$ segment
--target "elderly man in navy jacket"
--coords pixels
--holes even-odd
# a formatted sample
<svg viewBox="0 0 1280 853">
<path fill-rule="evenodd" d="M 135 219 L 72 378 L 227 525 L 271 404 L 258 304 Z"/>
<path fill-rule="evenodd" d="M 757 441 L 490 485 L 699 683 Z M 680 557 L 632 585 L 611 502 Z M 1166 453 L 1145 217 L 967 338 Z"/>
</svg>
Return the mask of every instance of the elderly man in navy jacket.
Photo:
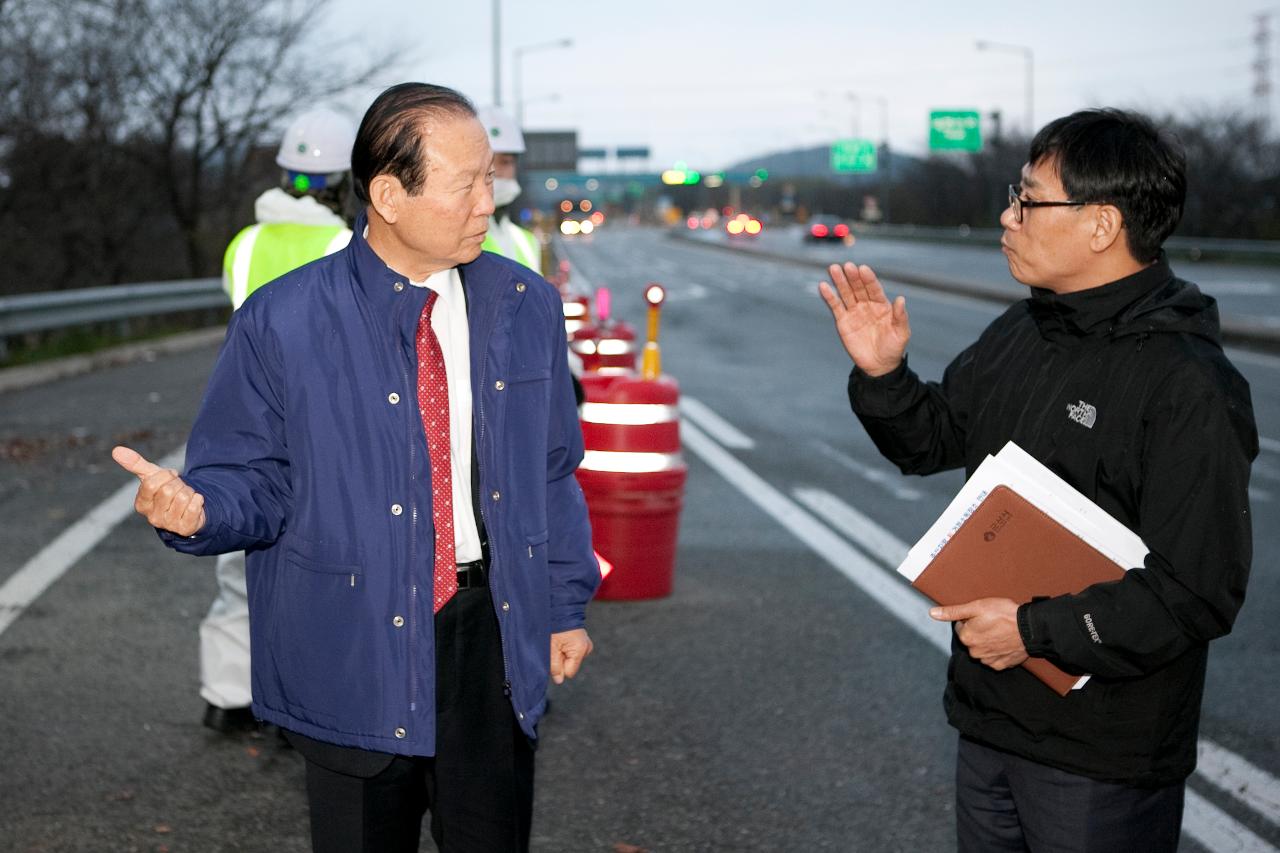
<svg viewBox="0 0 1280 853">
<path fill-rule="evenodd" d="M 431 811 L 431 834 L 443 852 L 524 850 L 529 843 L 534 740 L 548 681 L 572 677 L 591 648 L 583 613 L 599 582 L 583 497 L 573 475 L 583 450 L 565 352 L 559 294 L 530 269 L 480 250 L 492 206 L 492 152 L 471 103 L 452 89 L 405 83 L 380 94 L 363 119 L 351 158 L 355 189 L 366 206 L 347 249 L 300 268 L 256 292 L 234 316 L 188 444 L 186 473 L 159 468 L 125 447 L 113 450 L 114 459 L 141 479 L 136 506 L 173 549 L 201 555 L 246 549 L 252 625 L 254 714 L 284 729 L 306 759 L 313 846 L 316 851 L 417 851 L 423 813 Z"/>
</svg>

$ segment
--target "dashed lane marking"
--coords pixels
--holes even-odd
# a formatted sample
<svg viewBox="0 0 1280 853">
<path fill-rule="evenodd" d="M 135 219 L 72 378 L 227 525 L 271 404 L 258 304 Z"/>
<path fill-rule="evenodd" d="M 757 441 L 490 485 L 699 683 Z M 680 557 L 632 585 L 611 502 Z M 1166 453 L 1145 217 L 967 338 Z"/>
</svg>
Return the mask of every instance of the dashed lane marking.
<svg viewBox="0 0 1280 853">
<path fill-rule="evenodd" d="M 699 425 L 701 429 L 712 435 L 719 444 L 732 449 L 750 450 L 756 446 L 754 441 L 700 401 L 687 395 L 681 397 L 679 405 L 681 413 Z"/>
<path fill-rule="evenodd" d="M 686 425 L 683 437 L 685 446 L 749 499 L 912 630 L 942 652 L 949 653 L 951 626 L 927 619 L 928 601 L 912 588 L 895 580 L 881 565 L 870 560 L 819 519 L 796 504 L 691 423 Z M 1280 799 L 1280 780 L 1241 757 L 1203 738 L 1198 745 L 1203 761 L 1195 776 L 1228 793 L 1275 824 L 1280 823 L 1271 806 Z M 1215 853 L 1280 853 L 1278 849 L 1188 787 L 1182 829 L 1191 838 Z M 885 564 L 896 565 L 909 546 L 861 513 L 821 489 L 797 489 L 797 498 L 814 510 L 830 514 L 827 520 Z M 1247 799 L 1237 794 L 1242 785 L 1252 793 Z"/>
</svg>

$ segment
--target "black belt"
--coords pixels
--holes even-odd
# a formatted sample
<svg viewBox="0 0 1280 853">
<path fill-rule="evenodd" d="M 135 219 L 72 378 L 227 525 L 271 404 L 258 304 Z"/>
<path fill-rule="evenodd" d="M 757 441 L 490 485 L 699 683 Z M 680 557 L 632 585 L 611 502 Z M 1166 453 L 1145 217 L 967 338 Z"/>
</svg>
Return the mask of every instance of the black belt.
<svg viewBox="0 0 1280 853">
<path fill-rule="evenodd" d="M 457 581 L 459 589 L 481 588 L 487 585 L 487 573 L 484 559 L 457 564 Z"/>
</svg>

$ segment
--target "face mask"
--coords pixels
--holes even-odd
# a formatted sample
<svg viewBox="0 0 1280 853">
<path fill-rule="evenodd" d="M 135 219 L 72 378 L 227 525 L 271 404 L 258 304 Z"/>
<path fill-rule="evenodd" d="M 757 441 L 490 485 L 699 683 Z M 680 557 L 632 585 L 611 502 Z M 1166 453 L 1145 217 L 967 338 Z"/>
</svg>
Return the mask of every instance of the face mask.
<svg viewBox="0 0 1280 853">
<path fill-rule="evenodd" d="M 500 208 L 511 204 L 521 193 L 520 184 L 515 179 L 507 178 L 495 178 L 493 184 L 494 205 Z"/>
</svg>

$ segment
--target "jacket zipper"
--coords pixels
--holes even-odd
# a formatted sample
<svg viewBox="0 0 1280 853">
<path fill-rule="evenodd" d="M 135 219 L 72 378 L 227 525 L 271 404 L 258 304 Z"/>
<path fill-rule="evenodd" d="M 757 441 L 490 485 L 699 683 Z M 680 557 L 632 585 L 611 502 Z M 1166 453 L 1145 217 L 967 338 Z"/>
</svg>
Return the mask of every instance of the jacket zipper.
<svg viewBox="0 0 1280 853">
<path fill-rule="evenodd" d="M 410 678 L 409 712 L 415 712 L 417 708 L 418 678 L 416 663 L 416 621 L 418 596 L 416 551 L 418 515 L 415 484 L 417 477 L 415 443 L 415 426 L 413 418 L 409 418 L 407 429 L 408 443 L 410 488 L 409 493 L 410 517 L 409 557 L 410 598 L 406 622 L 409 630 L 407 656 Z M 407 411 L 419 411 L 418 420 L 422 417 L 417 405 L 418 397 L 417 384 L 411 380 L 399 340 L 399 317 L 397 316 L 396 328 L 397 336 L 397 353 L 405 389 L 411 393 L 414 403 L 412 407 L 406 406 Z"/>
<path fill-rule="evenodd" d="M 478 478 L 482 491 L 485 485 L 483 457 L 480 451 L 486 432 L 486 411 L 484 403 L 484 392 L 487 388 L 488 338 L 483 342 L 485 349 L 481 367 L 481 380 L 477 385 L 481 390 L 479 400 L 475 401 L 479 423 L 476 435 L 476 446 L 472 448 L 480 474 Z M 513 696 L 513 692 L 506 634 L 501 616 L 499 622 L 504 672 L 504 694 L 511 700 Z M 495 589 L 492 567 L 498 565 L 498 551 L 495 545 L 497 536 L 490 534 L 488 538 L 490 569 L 489 579 L 492 600 Z M 487 531 L 492 531 L 487 506 L 486 496 L 482 494 L 479 503 L 481 518 Z M 501 304 L 500 302 L 492 309 L 495 318 Z"/>
</svg>

